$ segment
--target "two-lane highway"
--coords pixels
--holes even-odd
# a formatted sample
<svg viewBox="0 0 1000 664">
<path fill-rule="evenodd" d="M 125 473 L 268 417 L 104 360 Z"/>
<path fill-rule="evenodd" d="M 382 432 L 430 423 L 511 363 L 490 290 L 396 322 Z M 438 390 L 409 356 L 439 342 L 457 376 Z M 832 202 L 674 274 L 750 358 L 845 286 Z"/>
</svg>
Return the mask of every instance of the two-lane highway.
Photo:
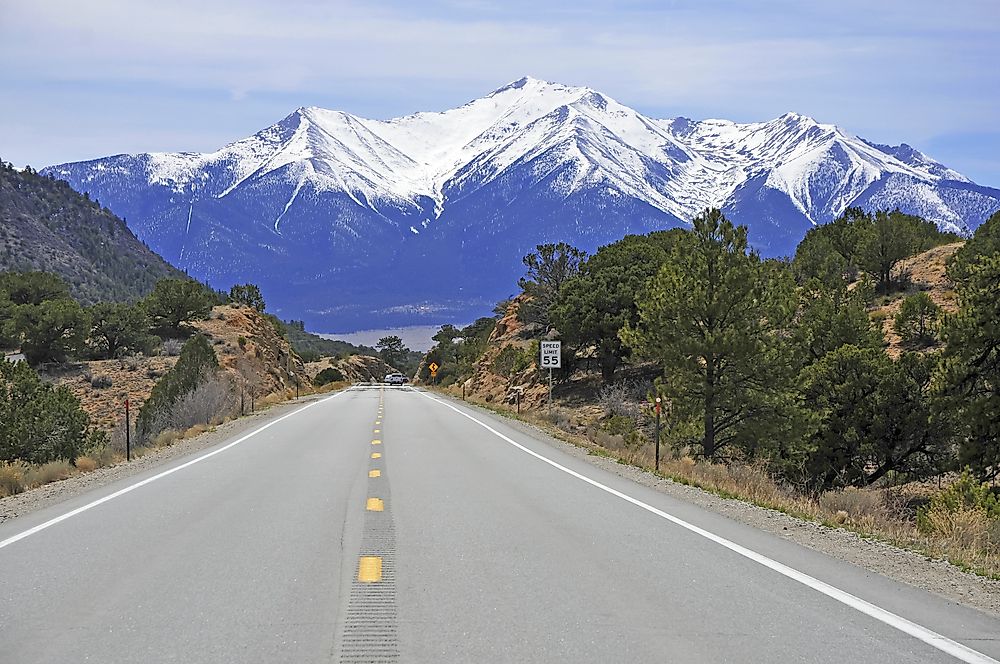
<svg viewBox="0 0 1000 664">
<path fill-rule="evenodd" d="M 880 662 L 988 662 L 1000 656 L 1000 623 L 995 618 L 897 583 L 679 501 L 600 469 L 485 413 L 411 388 L 356 388 L 318 401 L 209 451 L 0 525 L 0 662 Z"/>
</svg>

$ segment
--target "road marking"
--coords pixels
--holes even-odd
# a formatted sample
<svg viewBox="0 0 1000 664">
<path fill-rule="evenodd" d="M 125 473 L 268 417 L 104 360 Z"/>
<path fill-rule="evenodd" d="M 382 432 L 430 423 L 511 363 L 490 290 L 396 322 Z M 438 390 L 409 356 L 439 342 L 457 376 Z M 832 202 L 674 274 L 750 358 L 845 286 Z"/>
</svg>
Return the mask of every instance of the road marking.
<svg viewBox="0 0 1000 664">
<path fill-rule="evenodd" d="M 379 445 L 383 442 L 379 439 L 373 439 L 371 443 L 373 445 Z"/>
<path fill-rule="evenodd" d="M 381 420 L 376 420 L 375 425 L 377 426 L 381 424 Z"/>
<path fill-rule="evenodd" d="M 368 473 L 369 478 L 376 478 L 380 477 L 380 470 L 372 470 Z"/>
<path fill-rule="evenodd" d="M 377 459 L 381 458 L 382 454 L 378 452 L 374 452 L 371 454 L 371 458 L 373 459 Z"/>
<path fill-rule="evenodd" d="M 374 433 L 380 433 L 380 429 L 374 429 Z"/>
<path fill-rule="evenodd" d="M 477 424 L 509 444 L 547 464 L 572 476 L 718 544 L 742 556 L 806 586 L 925 643 L 938 650 L 970 664 L 1000 664 L 997 660 L 931 630 L 818 579 L 697 526 L 601 483 L 562 465 L 520 444 L 482 421 L 450 404 L 421 392 L 417 393 L 450 409 Z"/>
<path fill-rule="evenodd" d="M 366 510 L 371 511 L 377 511 L 379 512 L 384 511 L 384 503 L 382 499 L 376 498 L 368 498 L 366 504 Z"/>
<path fill-rule="evenodd" d="M 68 519 L 121 496 L 141 487 L 212 457 L 242 443 L 250 438 L 288 418 L 298 414 L 307 409 L 344 394 L 346 390 L 305 405 L 292 412 L 265 424 L 257 429 L 226 445 L 182 464 L 135 483 L 106 496 L 91 502 L 6 539 L 0 542 L 0 549 L 30 536 Z"/>
<path fill-rule="evenodd" d="M 381 581 L 382 577 L 382 558 L 378 556 L 364 556 L 360 558 L 358 572 L 358 581 L 365 583 L 372 583 Z"/>
</svg>

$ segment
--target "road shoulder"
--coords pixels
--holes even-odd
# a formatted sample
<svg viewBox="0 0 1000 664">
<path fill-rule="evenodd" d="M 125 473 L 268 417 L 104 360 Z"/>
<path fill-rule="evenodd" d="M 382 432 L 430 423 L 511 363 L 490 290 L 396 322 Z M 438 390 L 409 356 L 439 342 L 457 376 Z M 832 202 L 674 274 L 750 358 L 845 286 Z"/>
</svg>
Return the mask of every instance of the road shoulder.
<svg viewBox="0 0 1000 664">
<path fill-rule="evenodd" d="M 562 452 L 623 478 L 758 529 L 901 583 L 927 591 L 950 601 L 1000 617 L 1000 582 L 967 572 L 943 560 L 936 559 L 843 529 L 829 527 L 736 499 L 724 498 L 699 488 L 674 482 L 637 467 L 623 464 L 609 457 L 589 454 L 591 448 L 557 438 L 538 426 L 435 391 L 435 397 L 463 406 L 496 420 Z"/>
</svg>

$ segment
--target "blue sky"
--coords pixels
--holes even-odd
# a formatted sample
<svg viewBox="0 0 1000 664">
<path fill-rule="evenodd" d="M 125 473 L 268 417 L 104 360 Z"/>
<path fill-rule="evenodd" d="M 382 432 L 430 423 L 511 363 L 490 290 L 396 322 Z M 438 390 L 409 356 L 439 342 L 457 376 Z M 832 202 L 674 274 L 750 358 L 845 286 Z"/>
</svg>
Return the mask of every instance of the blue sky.
<svg viewBox="0 0 1000 664">
<path fill-rule="evenodd" d="M 834 0 L 698 0 L 606 2 L 438 0 L 430 2 L 324 2 L 309 0 L 262 1 L 35 0 L 0 4 L 0 158 L 18 165 L 42 166 L 124 152 L 211 150 L 272 124 L 299 106 L 316 105 L 380 118 L 456 106 L 524 75 L 595 88 L 652 117 L 721 117 L 739 121 L 760 121 L 794 110 L 881 143 L 907 142 L 984 185 L 1000 187 L 1000 3 L 996 0 Z"/>
</svg>

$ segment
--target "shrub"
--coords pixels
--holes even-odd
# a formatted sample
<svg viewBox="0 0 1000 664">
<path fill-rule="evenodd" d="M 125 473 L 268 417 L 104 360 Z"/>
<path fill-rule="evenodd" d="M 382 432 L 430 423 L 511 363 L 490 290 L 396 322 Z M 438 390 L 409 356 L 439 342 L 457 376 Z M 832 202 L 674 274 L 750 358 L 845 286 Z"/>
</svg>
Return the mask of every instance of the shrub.
<svg viewBox="0 0 1000 664">
<path fill-rule="evenodd" d="M 227 376 L 216 373 L 205 379 L 188 392 L 177 399 L 170 409 L 161 413 L 154 425 L 154 429 L 173 429 L 185 431 L 198 425 L 204 425 L 217 418 L 233 414 L 236 408 L 236 402 L 233 388 Z"/>
<path fill-rule="evenodd" d="M 946 514 L 956 514 L 968 511 L 979 511 L 986 519 L 1000 520 L 1000 496 L 988 484 L 979 483 L 967 469 L 953 484 L 935 495 L 927 505 L 918 510 L 917 521 L 919 529 L 926 533 L 938 531 L 938 527 L 943 523 Z"/>
<path fill-rule="evenodd" d="M 65 460 L 55 460 L 36 466 L 30 467 L 25 474 L 25 482 L 26 486 L 32 488 L 53 482 L 69 478 L 72 474 L 74 469 L 71 463 Z"/>
<path fill-rule="evenodd" d="M 80 406 L 79 401 L 66 386 L 54 387 L 42 381 L 26 363 L 11 363 L 0 359 L 0 423 L 0 460 L 7 461 L 19 460 L 39 464 L 59 459 L 72 461 L 83 453 L 84 449 L 100 440 L 102 435 L 89 431 L 90 417 Z"/>
<path fill-rule="evenodd" d="M 24 491 L 25 487 L 24 475 L 26 470 L 23 463 L 0 462 L 0 497 L 10 496 Z"/>
<path fill-rule="evenodd" d="M 98 467 L 97 461 L 88 456 L 78 457 L 74 466 L 80 471 L 85 472 L 90 472 L 94 470 Z"/>
<path fill-rule="evenodd" d="M 218 360 L 208 340 L 203 335 L 195 335 L 184 344 L 177 363 L 154 387 L 149 397 L 140 410 L 136 424 L 137 438 L 141 441 L 147 440 L 169 425 L 174 413 L 177 402 L 191 392 L 202 383 L 214 376 L 218 369 Z"/>
<path fill-rule="evenodd" d="M 178 339 L 165 339 L 162 344 L 161 349 L 161 354 L 167 356 L 178 356 L 183 348 L 183 342 Z"/>
<path fill-rule="evenodd" d="M 906 343 L 929 344 L 935 340 L 937 333 L 937 324 L 940 308 L 926 292 L 919 292 L 905 298 L 894 321 L 894 329 Z"/>
<path fill-rule="evenodd" d="M 111 387 L 113 385 L 113 381 L 111 377 L 106 375 L 96 375 L 91 378 L 90 383 L 92 387 L 99 389 L 103 389 Z"/>
<path fill-rule="evenodd" d="M 328 367 L 320 371 L 313 380 L 313 384 L 318 387 L 333 382 L 346 380 L 343 374 L 337 367 Z"/>
</svg>

